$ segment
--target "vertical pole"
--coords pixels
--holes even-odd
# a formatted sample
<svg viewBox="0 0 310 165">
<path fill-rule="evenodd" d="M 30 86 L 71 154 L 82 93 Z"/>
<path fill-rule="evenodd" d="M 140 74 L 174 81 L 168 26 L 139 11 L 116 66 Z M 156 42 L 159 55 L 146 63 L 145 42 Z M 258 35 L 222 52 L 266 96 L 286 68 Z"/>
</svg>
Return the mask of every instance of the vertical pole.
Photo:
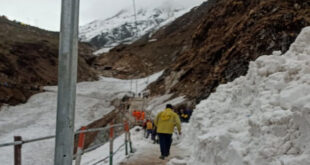
<svg viewBox="0 0 310 165">
<path fill-rule="evenodd" d="M 111 126 L 110 129 L 109 141 L 110 143 L 110 160 L 109 158 L 110 162 L 110 165 L 113 165 L 113 141 L 114 133 L 113 122 L 111 122 L 110 125 Z"/>
<path fill-rule="evenodd" d="M 73 156 L 74 136 L 74 120 L 75 110 L 76 92 L 77 70 L 78 42 L 78 32 L 79 10 L 79 0 L 62 0 L 61 19 L 61 26 L 59 47 L 59 55 L 58 78 L 58 91 L 57 112 L 56 135 L 54 165 L 72 165 Z"/>
<path fill-rule="evenodd" d="M 133 82 L 132 81 L 134 80 L 130 80 L 130 92 L 132 92 L 132 86 Z"/>
<path fill-rule="evenodd" d="M 128 132 L 128 137 L 130 150 L 130 153 L 135 153 L 133 151 L 131 137 L 130 132 Z"/>
<path fill-rule="evenodd" d="M 81 161 L 81 158 L 84 146 L 85 138 L 85 133 L 80 133 L 79 136 L 78 146 L 76 155 L 77 155 L 75 162 L 76 165 L 80 165 Z M 86 127 L 82 127 L 81 130 L 86 130 Z"/>
<path fill-rule="evenodd" d="M 125 154 L 127 157 L 128 153 L 128 134 L 129 128 L 128 123 L 126 120 L 124 125 L 125 137 Z"/>
<path fill-rule="evenodd" d="M 17 144 L 19 145 L 15 145 L 14 148 L 14 165 L 21 165 L 21 152 L 22 144 Z M 22 142 L 22 137 L 20 136 L 14 136 L 14 142 Z"/>
<path fill-rule="evenodd" d="M 137 18 L 136 9 L 136 5 L 135 0 L 133 0 L 134 16 L 135 20 L 135 31 L 136 29 L 135 34 L 135 38 L 139 37 L 138 36 L 138 32 L 137 23 Z"/>
<path fill-rule="evenodd" d="M 136 80 L 136 94 L 138 97 L 138 80 Z"/>
</svg>

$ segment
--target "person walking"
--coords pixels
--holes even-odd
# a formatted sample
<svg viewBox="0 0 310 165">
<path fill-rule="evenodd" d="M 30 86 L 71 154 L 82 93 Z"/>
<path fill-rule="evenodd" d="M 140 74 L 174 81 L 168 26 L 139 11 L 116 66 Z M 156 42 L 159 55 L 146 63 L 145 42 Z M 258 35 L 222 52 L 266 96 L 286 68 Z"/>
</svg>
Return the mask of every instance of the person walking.
<svg viewBox="0 0 310 165">
<path fill-rule="evenodd" d="M 175 125 L 177 128 L 180 135 L 181 133 L 181 123 L 178 115 L 172 110 L 173 108 L 171 104 L 167 104 L 165 110 L 161 112 L 159 112 L 155 119 L 154 123 L 157 128 L 157 133 L 159 137 L 160 148 L 161 154 L 160 159 L 165 159 L 165 157 L 168 157 L 170 153 L 170 149 L 172 142 L 172 135 L 174 131 Z"/>
<path fill-rule="evenodd" d="M 148 120 L 146 120 L 145 123 L 144 121 L 142 126 L 144 131 L 144 137 L 146 137 L 147 133 L 147 124 Z"/>
<path fill-rule="evenodd" d="M 139 121 L 141 120 L 141 112 L 142 111 L 138 110 L 136 112 L 136 120 Z"/>
<path fill-rule="evenodd" d="M 146 130 L 147 134 L 146 135 L 146 139 L 148 139 L 149 135 L 152 134 L 153 124 L 151 120 L 148 120 L 146 124 Z"/>
<path fill-rule="evenodd" d="M 141 113 L 141 120 L 144 121 L 145 117 L 145 112 L 143 110 Z"/>
<path fill-rule="evenodd" d="M 189 116 L 186 110 L 185 112 L 183 108 L 182 110 L 181 108 L 180 113 L 181 122 L 188 122 L 189 120 Z"/>
<path fill-rule="evenodd" d="M 159 142 L 157 132 L 157 128 L 154 124 L 154 126 L 152 130 L 152 134 L 151 139 L 153 140 L 153 144 L 158 144 Z"/>
</svg>

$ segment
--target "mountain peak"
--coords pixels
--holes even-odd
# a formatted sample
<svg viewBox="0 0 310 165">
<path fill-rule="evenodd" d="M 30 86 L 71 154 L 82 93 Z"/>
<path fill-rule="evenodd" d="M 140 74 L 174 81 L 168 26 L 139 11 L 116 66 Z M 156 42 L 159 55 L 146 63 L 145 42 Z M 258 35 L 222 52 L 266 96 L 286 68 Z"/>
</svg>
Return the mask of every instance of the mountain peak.
<svg viewBox="0 0 310 165">
<path fill-rule="evenodd" d="M 184 14 L 190 10 L 194 6 L 185 7 L 181 5 L 176 5 L 168 2 L 157 5 L 141 7 L 137 8 L 136 15 L 136 19 L 134 13 L 133 8 L 126 8 L 121 10 L 111 17 L 101 20 L 96 20 L 90 23 L 80 27 L 80 40 L 84 42 L 88 42 L 92 45 L 101 50 L 96 53 L 103 53 L 107 48 L 111 48 L 122 43 L 130 43 L 136 40 L 140 37 L 152 32 L 174 20 L 178 17 Z"/>
</svg>

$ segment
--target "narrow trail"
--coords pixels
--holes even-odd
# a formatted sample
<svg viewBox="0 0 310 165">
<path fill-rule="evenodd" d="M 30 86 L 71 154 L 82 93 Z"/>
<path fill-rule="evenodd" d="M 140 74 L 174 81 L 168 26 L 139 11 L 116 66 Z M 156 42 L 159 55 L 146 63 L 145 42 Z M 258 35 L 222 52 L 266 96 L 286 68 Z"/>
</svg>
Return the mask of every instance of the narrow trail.
<svg viewBox="0 0 310 165">
<path fill-rule="evenodd" d="M 179 158 L 185 157 L 187 152 L 185 152 L 181 149 L 176 146 L 175 143 L 172 144 L 170 152 L 171 155 L 163 160 L 158 157 L 162 154 L 160 154 L 160 149 L 159 144 L 153 144 L 153 142 L 152 141 L 148 139 L 143 138 L 138 140 L 142 140 L 145 142 L 144 145 L 138 144 L 133 147 L 137 149 L 137 151 L 129 157 L 120 162 L 119 165 L 166 165 L 171 159 L 175 158 Z M 131 100 L 130 101 L 130 107 L 129 111 L 131 112 L 134 110 L 140 110 L 145 108 L 143 107 L 147 104 L 148 100 L 144 100 L 143 98 L 135 98 Z M 141 137 L 143 137 L 143 134 L 141 134 Z"/>
<path fill-rule="evenodd" d="M 126 160 L 125 160 L 118 165 L 166 165 L 166 163 L 170 160 L 174 158 L 184 157 L 187 154 L 176 146 L 172 145 L 171 148 L 171 152 L 170 150 L 171 155 L 163 160 L 159 159 L 160 153 L 159 145 L 157 144 L 151 144 L 151 143 L 148 145 L 146 145 L 140 148 L 139 149 L 139 150 Z"/>
</svg>

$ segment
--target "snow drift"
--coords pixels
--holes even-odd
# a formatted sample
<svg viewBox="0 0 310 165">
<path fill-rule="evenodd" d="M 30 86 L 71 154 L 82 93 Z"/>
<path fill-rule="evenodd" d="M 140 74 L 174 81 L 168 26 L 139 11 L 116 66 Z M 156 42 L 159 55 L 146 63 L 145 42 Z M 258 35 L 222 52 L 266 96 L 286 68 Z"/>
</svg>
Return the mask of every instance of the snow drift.
<svg viewBox="0 0 310 165">
<path fill-rule="evenodd" d="M 202 164 L 207 165 L 306 165 L 310 164 L 310 57 L 310 27 L 306 27 L 301 33 L 296 40 L 291 46 L 289 51 L 280 57 L 280 52 L 276 52 L 271 56 L 261 56 L 255 62 L 251 62 L 247 75 L 239 78 L 232 82 L 218 87 L 215 93 L 211 94 L 209 98 L 201 102 L 197 107 L 190 122 L 189 128 L 186 132 L 186 136 L 183 141 L 182 145 L 190 148 L 192 153 L 190 158 L 186 163 L 198 165 Z"/>
</svg>

